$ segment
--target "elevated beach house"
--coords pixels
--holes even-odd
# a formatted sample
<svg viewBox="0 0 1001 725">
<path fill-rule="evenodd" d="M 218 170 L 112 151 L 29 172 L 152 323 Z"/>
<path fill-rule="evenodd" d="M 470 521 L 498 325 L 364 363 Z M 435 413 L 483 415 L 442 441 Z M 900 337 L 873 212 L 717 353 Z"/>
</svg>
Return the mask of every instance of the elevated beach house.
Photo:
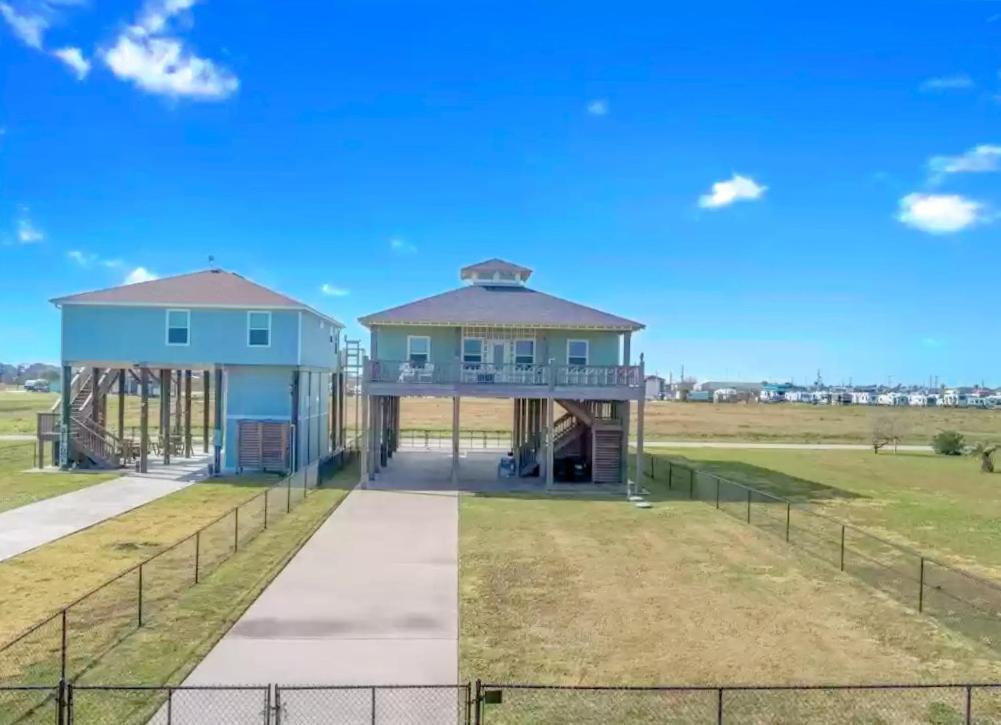
<svg viewBox="0 0 1001 725">
<path fill-rule="evenodd" d="M 643 324 L 528 288 L 531 270 L 496 258 L 463 268 L 460 274 L 464 287 L 369 315 L 359 321 L 371 331 L 370 356 L 364 371 L 365 439 L 362 478 L 367 481 L 389 466 L 401 425 L 400 399 L 407 396 L 434 396 L 452 399 L 452 482 L 460 481 L 459 433 L 462 397 L 504 398 L 511 401 L 511 448 L 515 458 L 517 477 L 539 477 L 549 486 L 559 482 L 626 483 L 630 406 L 636 404 L 641 418 L 645 395 L 643 365 L 632 360 L 631 337 Z M 638 449 L 642 453 L 643 431 L 636 430 Z"/>
<path fill-rule="evenodd" d="M 190 457 L 196 454 L 191 426 L 202 425 L 201 455 L 207 455 L 211 446 L 214 471 L 296 470 L 328 456 L 343 444 L 343 379 L 338 361 L 342 325 L 334 319 L 302 303 L 228 271 L 213 269 L 52 299 L 61 312 L 62 398 L 53 413 L 39 415 L 39 439 L 52 441 L 61 464 L 108 468 L 134 464 L 145 472 L 150 457 Z M 136 382 L 139 400 L 129 406 L 126 396 L 129 380 Z M 108 396 L 118 396 L 116 420 L 108 420 Z M 201 420 L 192 421 L 193 398 L 203 400 Z M 138 408 L 126 428 L 125 413 L 128 407 Z"/>
</svg>

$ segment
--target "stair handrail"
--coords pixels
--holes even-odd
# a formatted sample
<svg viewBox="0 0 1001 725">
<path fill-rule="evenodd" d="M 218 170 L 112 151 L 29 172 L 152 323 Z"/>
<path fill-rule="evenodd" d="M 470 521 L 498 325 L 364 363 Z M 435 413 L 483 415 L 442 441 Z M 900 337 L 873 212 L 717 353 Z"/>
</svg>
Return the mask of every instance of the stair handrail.
<svg viewBox="0 0 1001 725">
<path fill-rule="evenodd" d="M 82 445 L 86 452 L 95 454 L 117 466 L 119 462 L 121 453 L 121 444 L 115 436 L 93 421 L 77 416 L 71 416 L 73 436 L 74 442 Z"/>
<path fill-rule="evenodd" d="M 69 394 L 71 400 L 75 399 L 83 385 L 86 376 L 90 374 L 88 368 L 83 368 L 81 371 L 74 373 L 72 378 L 69 391 L 63 390 L 52 405 L 49 412 L 58 412 L 61 406 L 63 395 Z"/>
</svg>

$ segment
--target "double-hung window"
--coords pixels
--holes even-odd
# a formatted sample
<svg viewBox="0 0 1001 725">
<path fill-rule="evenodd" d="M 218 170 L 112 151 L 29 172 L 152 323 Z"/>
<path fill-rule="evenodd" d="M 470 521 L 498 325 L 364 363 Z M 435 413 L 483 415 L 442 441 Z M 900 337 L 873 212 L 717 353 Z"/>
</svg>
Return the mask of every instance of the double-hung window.
<svg viewBox="0 0 1001 725">
<path fill-rule="evenodd" d="M 247 344 L 251 347 L 270 347 L 271 320 L 271 313 L 267 311 L 249 311 L 247 314 Z"/>
<path fill-rule="evenodd" d="M 463 363 L 467 365 L 480 365 L 483 361 L 483 340 L 478 338 L 464 338 L 462 351 L 463 355 Z"/>
<path fill-rule="evenodd" d="M 430 360 L 430 337 L 426 336 L 408 336 L 407 341 L 407 350 L 408 360 L 413 367 L 424 367 Z"/>
<path fill-rule="evenodd" d="M 583 367 L 588 365 L 589 351 L 589 342 L 586 340 L 569 340 L 567 349 L 568 353 L 567 360 L 567 365 L 572 366 Z"/>
<path fill-rule="evenodd" d="M 166 344 L 172 346 L 187 346 L 190 342 L 190 311 L 179 309 L 168 309 L 166 312 Z"/>
<path fill-rule="evenodd" d="M 534 364 L 534 359 L 535 341 L 530 339 L 524 339 L 522 340 L 516 340 L 514 344 L 514 361 L 516 365 L 523 366 L 528 366 Z"/>
</svg>

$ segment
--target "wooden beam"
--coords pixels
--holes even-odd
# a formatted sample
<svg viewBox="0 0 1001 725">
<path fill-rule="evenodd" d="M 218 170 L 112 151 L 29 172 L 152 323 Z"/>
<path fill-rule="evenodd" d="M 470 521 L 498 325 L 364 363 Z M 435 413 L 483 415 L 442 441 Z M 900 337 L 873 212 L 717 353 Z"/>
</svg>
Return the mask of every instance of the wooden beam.
<svg viewBox="0 0 1001 725">
<path fill-rule="evenodd" d="M 140 450 L 139 471 L 145 474 L 148 470 L 148 450 L 149 446 L 148 425 L 148 411 L 149 370 L 145 367 L 141 368 L 140 381 L 141 409 L 140 407 Z"/>
<path fill-rule="evenodd" d="M 221 366 L 216 366 L 215 371 L 214 425 L 213 460 L 213 471 L 214 475 L 220 475 L 222 462 L 221 461 L 221 453 L 223 438 L 222 418 L 223 416 L 223 371 Z"/>
<path fill-rule="evenodd" d="M 209 449 L 209 430 L 210 410 L 209 405 L 210 401 L 211 377 L 211 372 L 207 370 L 202 371 L 203 387 L 203 453 L 208 453 Z"/>
<path fill-rule="evenodd" d="M 192 446 L 191 415 L 192 383 L 192 371 L 188 369 L 184 371 L 185 394 L 184 413 L 184 435 L 185 457 L 190 458 L 193 453 Z"/>
<path fill-rule="evenodd" d="M 68 468 L 70 464 L 70 453 L 72 433 L 71 401 L 72 391 L 72 368 L 67 365 L 63 365 L 62 372 L 61 417 L 59 462 L 60 468 Z"/>
<path fill-rule="evenodd" d="M 161 444 L 163 448 L 163 463 L 166 465 L 170 463 L 171 433 L 171 406 L 170 408 L 171 397 L 172 375 L 170 369 L 161 369 L 160 382 L 160 407 L 161 429 L 160 434 Z"/>
<path fill-rule="evenodd" d="M 174 430 L 176 431 L 176 436 L 183 441 L 182 434 L 183 429 L 182 424 L 182 370 L 178 369 L 175 373 L 176 383 L 175 389 L 176 397 L 174 414 L 175 418 Z"/>
<path fill-rule="evenodd" d="M 124 419 L 125 395 L 126 369 L 122 368 L 118 374 L 118 399 L 117 422 L 118 435 L 119 441 L 124 441 Z"/>
<path fill-rule="evenodd" d="M 546 428 L 545 432 L 546 448 L 546 484 L 547 488 L 552 486 L 554 482 L 554 441 L 553 437 L 554 421 L 554 409 L 555 405 L 553 397 L 549 397 L 545 402 L 546 410 Z"/>
<path fill-rule="evenodd" d="M 95 423 L 100 424 L 100 394 L 99 387 L 100 369 L 94 366 L 91 370 L 91 420 Z"/>
</svg>

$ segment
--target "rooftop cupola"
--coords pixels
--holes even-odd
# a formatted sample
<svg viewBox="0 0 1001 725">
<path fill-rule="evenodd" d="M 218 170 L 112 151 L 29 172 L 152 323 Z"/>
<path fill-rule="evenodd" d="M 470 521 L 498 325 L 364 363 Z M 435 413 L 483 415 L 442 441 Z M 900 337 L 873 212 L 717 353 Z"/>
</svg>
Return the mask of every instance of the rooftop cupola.
<svg viewBox="0 0 1001 725">
<path fill-rule="evenodd" d="M 486 286 L 523 286 L 532 274 L 532 270 L 497 258 L 493 258 L 482 262 L 464 267 L 460 271 L 460 276 L 462 280 L 473 285 Z"/>
</svg>

